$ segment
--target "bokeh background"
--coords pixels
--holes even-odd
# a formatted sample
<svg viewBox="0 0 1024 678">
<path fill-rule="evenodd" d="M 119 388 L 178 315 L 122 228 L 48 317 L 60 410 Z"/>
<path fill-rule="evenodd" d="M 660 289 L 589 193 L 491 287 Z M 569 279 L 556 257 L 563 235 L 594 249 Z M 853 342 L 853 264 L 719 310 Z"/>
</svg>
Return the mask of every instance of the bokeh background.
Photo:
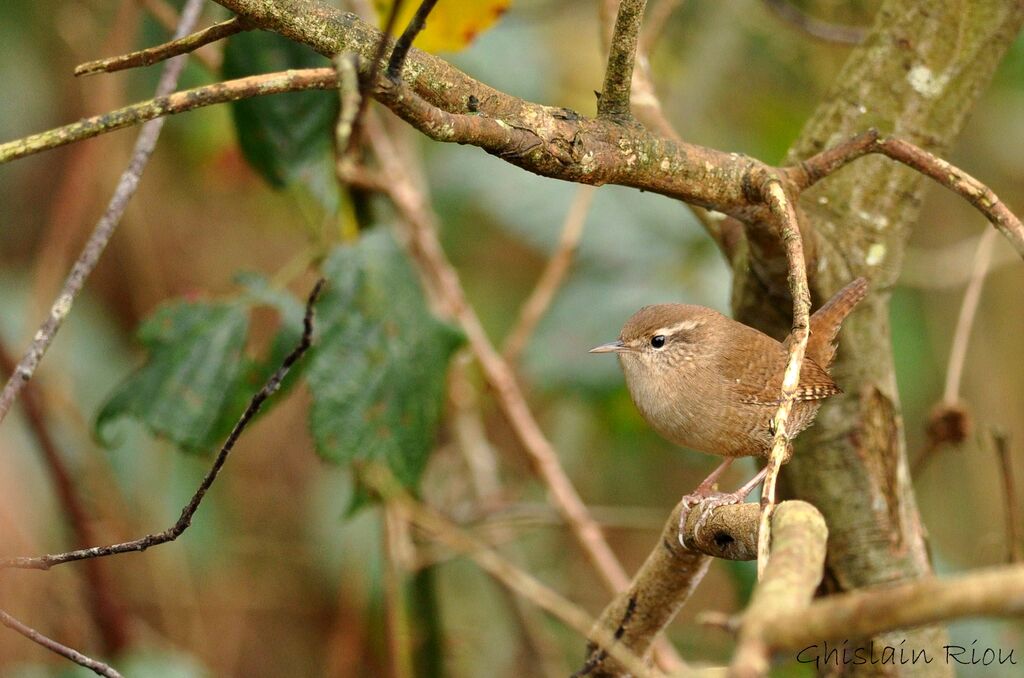
<svg viewBox="0 0 1024 678">
<path fill-rule="evenodd" d="M 388 676 L 381 515 L 376 507 L 343 517 L 353 490 L 348 470 L 319 460 L 307 429 L 308 393 L 299 387 L 245 435 L 190 531 L 175 544 L 102 562 L 130 629 L 130 653 L 114 663 L 131 676 Z M 47 421 L 102 542 L 128 539 L 171 524 L 209 464 L 210 459 L 184 454 L 130 422 L 121 423 L 110 449 L 97 444 L 92 425 L 101 403 L 144 357 L 133 330 L 160 303 L 179 297 L 216 298 L 233 292 L 238 271 L 259 271 L 303 295 L 312 277 L 291 275 L 313 245 L 335 237 L 312 223 L 299 195 L 269 188 L 241 157 L 228 108 L 216 106 L 171 119 L 122 225 L 36 378 Z M 521 374 L 536 412 L 569 473 L 631 572 L 643 561 L 672 505 L 711 468 L 715 460 L 675 449 L 650 431 L 635 412 L 613 359 L 586 354 L 586 348 L 615 337 L 624 319 L 640 305 L 679 299 L 728 311 L 729 272 L 715 248 L 686 210 L 667 198 L 616 187 L 598 190 L 572 271 L 524 353 Z M 845 59 L 850 47 L 817 41 L 782 21 L 759 0 L 686 0 L 666 24 L 651 63 L 667 116 L 687 140 L 778 162 Z M 1024 268 L 1000 240 L 985 284 L 967 358 L 962 391 L 976 430 L 963 446 L 941 448 L 914 479 L 937 570 L 948 573 L 1004 561 L 1006 550 L 1000 472 L 987 432 L 995 425 L 1009 431 L 1016 478 L 1024 483 Z M 151 96 L 156 69 L 74 79 L 75 64 L 162 41 L 168 32 L 153 15 L 179 4 L 152 0 L 7 1 L 0 4 L 0 140 L 12 139 Z M 477 150 L 418 140 L 446 246 L 491 337 L 500 343 L 546 262 L 576 188 L 523 172 Z M 136 131 L 126 130 L 0 167 L 0 340 L 20 357 L 124 168 Z M 540 614 L 521 617 L 512 598 L 471 563 L 428 544 L 416 552 L 410 585 L 422 675 L 462 676 L 565 675 L 579 666 L 584 647 L 579 636 Z M 911 455 L 923 449 L 928 413 L 941 397 L 953 329 L 983 220 L 960 200 L 931 189 L 891 304 L 897 373 Z M 504 554 L 596 614 L 608 597 L 552 509 L 491 399 L 482 391 L 483 425 L 499 461 L 500 493 L 477 502 L 451 425 L 443 426 L 423 485 L 427 500 L 462 522 L 515 537 L 499 545 Z M 475 77 L 511 94 L 592 114 L 603 74 L 596 3 L 590 0 L 516 0 L 498 24 L 451 60 Z M 57 551 L 69 546 L 69 526 L 33 437 L 17 409 L 0 430 L 0 551 L 9 556 Z M 949 158 L 993 187 L 1017 214 L 1024 212 L 1024 41 L 1018 40 Z M 41 631 L 89 653 L 100 647 L 79 564 L 48 571 L 0 574 L 0 606 Z M 742 608 L 753 579 L 752 565 L 717 562 L 669 633 L 686 658 L 719 663 L 731 654 L 731 638 L 695 619 L 700 610 L 730 612 Z M 0 675 L 23 677 L 71 674 L 68 664 L 10 631 L 0 631 Z M 952 626 L 954 642 L 1024 650 L 1021 622 L 965 621 Z M 825 21 L 866 26 L 878 2 L 796 1 Z M 193 62 L 185 71 L 182 88 L 215 81 L 209 70 Z M 257 317 L 255 345 L 274 328 L 273 317 Z M 739 484 L 754 468 L 744 461 L 725 481 Z M 808 668 L 789 664 L 779 674 L 809 675 Z M 225 18 L 211 2 L 205 21 Z"/>
</svg>

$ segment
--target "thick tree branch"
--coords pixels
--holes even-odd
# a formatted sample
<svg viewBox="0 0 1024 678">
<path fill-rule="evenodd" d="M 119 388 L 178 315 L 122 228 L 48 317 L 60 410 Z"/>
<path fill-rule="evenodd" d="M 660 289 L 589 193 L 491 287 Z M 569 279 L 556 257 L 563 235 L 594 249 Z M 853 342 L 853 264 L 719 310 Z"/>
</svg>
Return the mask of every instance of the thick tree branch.
<svg viewBox="0 0 1024 678">
<path fill-rule="evenodd" d="M 647 657 L 653 638 L 671 622 L 703 577 L 713 556 L 733 560 L 752 560 L 756 558 L 759 505 L 752 503 L 722 506 L 714 509 L 699 532 L 695 529 L 700 519 L 699 511 L 690 511 L 682 535 L 684 546 L 680 545 L 679 519 L 685 507 L 682 501 L 669 516 L 658 542 L 626 590 L 619 594 L 603 611 L 595 627 L 641 657 Z M 795 579 L 799 581 L 797 596 L 806 603 L 821 577 L 826 532 L 820 514 L 805 502 L 786 501 L 780 504 L 774 514 L 771 568 L 758 590 L 764 588 L 762 609 L 785 596 L 783 590 Z M 600 678 L 626 675 L 625 668 L 611 659 L 592 633 L 585 666 L 576 674 Z"/>
<path fill-rule="evenodd" d="M 812 599 L 823 574 L 828 531 L 821 513 L 811 505 L 797 500 L 780 503 L 772 519 L 771 557 L 760 581 L 755 589 L 750 603 L 742 616 L 737 647 L 730 669 L 730 676 L 737 678 L 751 678 L 768 675 L 769 647 L 764 637 L 772 627 L 777 616 L 797 613 L 805 609 Z"/>
</svg>

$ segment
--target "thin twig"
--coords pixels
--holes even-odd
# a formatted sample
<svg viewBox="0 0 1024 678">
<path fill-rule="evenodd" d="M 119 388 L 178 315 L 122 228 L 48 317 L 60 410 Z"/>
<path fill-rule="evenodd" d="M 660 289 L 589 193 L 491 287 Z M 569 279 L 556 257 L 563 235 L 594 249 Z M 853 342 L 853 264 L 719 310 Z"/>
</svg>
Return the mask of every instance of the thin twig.
<svg viewBox="0 0 1024 678">
<path fill-rule="evenodd" d="M 20 402 L 29 430 L 34 437 L 50 475 L 55 494 L 69 524 L 73 538 L 72 547 L 83 548 L 96 542 L 88 513 L 80 496 L 71 472 L 65 463 L 63 455 L 51 433 L 36 384 L 28 383 L 22 391 Z M 123 651 L 128 643 L 128 621 L 124 611 L 116 599 L 109 575 L 102 562 L 93 560 L 85 564 L 86 593 L 89 601 L 88 609 L 102 640 L 104 653 L 113 657 Z M 15 361 L 0 340 L 0 369 L 9 374 L 15 370 Z"/>
<path fill-rule="evenodd" d="M 646 0 L 621 0 L 611 40 L 603 87 L 598 104 L 598 116 L 603 118 L 630 119 L 630 94 L 639 34 L 642 23 Z"/>
<path fill-rule="evenodd" d="M 310 69 L 290 70 L 250 76 L 199 87 L 158 97 L 44 132 L 0 144 L 0 164 L 144 122 L 158 120 L 165 116 L 177 114 L 203 107 L 258 96 L 312 89 L 335 89 L 338 85 L 338 75 L 334 68 L 324 67 Z"/>
<path fill-rule="evenodd" d="M 122 678 L 122 674 L 103 662 L 93 659 L 44 635 L 16 619 L 4 610 L 0 610 L 0 623 L 17 632 L 27 638 L 53 652 L 102 676 L 109 678 Z"/>
<path fill-rule="evenodd" d="M 594 632 L 592 617 L 577 605 L 499 555 L 486 544 L 446 518 L 431 507 L 417 501 L 406 492 L 385 467 L 375 464 L 364 467 L 360 474 L 361 479 L 387 502 L 401 506 L 409 520 L 432 538 L 470 559 L 500 582 L 584 636 Z M 634 654 L 613 639 L 611 634 L 600 634 L 601 641 L 609 646 L 609 653 L 637 676 L 652 676 L 653 672 Z"/>
<path fill-rule="evenodd" d="M 390 56 L 386 73 L 390 80 L 395 81 L 399 79 L 407 55 L 417 35 L 425 28 L 427 18 L 438 0 L 423 0 L 401 35 L 397 40 Z"/>
<path fill-rule="evenodd" d="M 1009 563 L 1019 563 L 1024 562 L 1024 545 L 1020 510 L 1018 506 L 1018 499 L 1013 470 L 1013 460 L 1010 453 L 1009 436 L 1006 432 L 994 427 L 991 436 L 998 457 L 1003 484 L 1005 513 L 1007 549 L 1007 558 Z"/>
<path fill-rule="evenodd" d="M 142 173 L 153 151 L 163 125 L 163 119 L 149 121 L 139 133 L 128 167 L 123 173 L 103 215 L 97 224 L 67 278 L 45 321 L 36 333 L 30 347 L 0 393 L 0 423 L 4 419 L 23 386 L 32 378 L 39 363 L 49 347 L 76 298 L 112 236 L 129 201 L 136 191 Z M 170 60 L 164 67 L 156 91 L 158 97 L 173 92 L 187 57 L 183 55 Z M 181 37 L 189 33 L 197 21 L 203 5 L 203 0 L 189 0 L 182 11 L 175 37 Z M 0 150 L 0 163 L 4 153 Z"/>
<path fill-rule="evenodd" d="M 420 265 L 429 284 L 443 300 L 446 310 L 461 326 L 501 409 L 530 458 L 534 469 L 546 484 L 556 505 L 611 592 L 616 593 L 629 585 L 628 577 L 564 470 L 553 447 L 547 439 L 533 415 L 511 368 L 494 347 L 465 296 L 457 273 L 448 260 L 438 239 L 436 220 L 423 195 L 412 183 L 401 160 L 380 127 L 372 128 L 367 118 L 367 130 L 379 162 L 386 176 L 389 195 L 410 229 L 410 247 L 415 261 Z"/>
<path fill-rule="evenodd" d="M 176 9 L 165 0 L 136 0 L 155 20 L 167 30 L 172 32 L 176 29 L 178 15 Z M 208 71 L 212 73 L 219 73 L 223 55 L 210 44 L 195 51 L 190 55 Z"/>
<path fill-rule="evenodd" d="M 1010 242 L 1019 255 L 1024 257 L 1024 226 L 991 189 L 964 171 L 944 160 L 904 140 L 893 138 L 882 138 L 877 130 L 872 129 L 811 157 L 790 168 L 784 170 L 794 182 L 800 192 L 853 161 L 867 154 L 881 154 L 905 165 L 929 177 L 966 200 L 982 213 Z"/>
<path fill-rule="evenodd" d="M 414 675 L 409 613 L 406 592 L 406 572 L 403 542 L 408 539 L 407 524 L 403 509 L 396 504 L 388 503 L 384 505 L 384 549 L 385 553 L 384 576 L 384 593 L 387 621 L 387 635 L 389 660 L 391 668 L 391 678 L 413 678 Z"/>
<path fill-rule="evenodd" d="M 502 353 L 504 359 L 510 363 L 516 363 L 540 320 L 548 309 L 557 291 L 565 279 L 576 252 L 596 189 L 591 186 L 580 186 L 577 190 L 565 219 L 559 241 L 555 249 L 531 294 L 521 307 L 516 323 L 504 342 Z"/>
<path fill-rule="evenodd" d="M 852 45 L 860 44 L 866 38 L 867 30 L 861 27 L 829 23 L 809 15 L 794 5 L 788 0 L 764 0 L 765 4 L 780 18 L 799 30 L 814 38 L 825 42 Z"/>
<path fill-rule="evenodd" d="M 769 180 L 765 187 L 763 196 L 773 218 L 778 226 L 780 238 L 785 248 L 789 274 L 788 278 L 793 304 L 793 318 L 788 360 L 783 380 L 779 407 L 773 420 L 774 434 L 761 499 L 761 513 L 758 537 L 758 576 L 763 576 L 768 561 L 771 538 L 771 520 L 774 507 L 777 477 L 790 449 L 787 424 L 798 386 L 809 334 L 810 296 L 801 236 L 793 203 L 777 180 Z"/>
<path fill-rule="evenodd" d="M 235 17 L 181 38 L 152 47 L 122 55 L 83 63 L 74 69 L 75 76 L 91 75 L 104 72 L 112 72 L 139 67 L 149 66 L 182 54 L 190 53 L 206 45 L 247 30 L 249 29 L 240 17 Z"/>
<path fill-rule="evenodd" d="M 990 229 L 985 231 L 979 240 L 973 261 L 970 281 L 964 294 L 956 326 L 947 367 L 943 401 L 950 406 L 960 401 L 960 384 L 969 340 L 984 283 L 989 267 L 995 242 L 996 231 Z"/>
<path fill-rule="evenodd" d="M 210 469 L 175 523 L 164 531 L 150 534 L 132 541 L 34 557 L 17 557 L 0 559 L 0 568 L 13 568 L 47 570 L 56 565 L 74 561 L 131 552 L 140 552 L 155 546 L 175 540 L 190 527 L 193 518 L 207 492 L 213 484 L 237 441 L 267 399 L 276 392 L 291 368 L 309 348 L 312 342 L 314 305 L 326 281 L 322 279 L 316 283 L 307 300 L 301 340 L 277 370 L 253 397 L 221 448 Z"/>
<path fill-rule="evenodd" d="M 353 140 L 359 137 L 358 130 L 369 100 L 369 93 L 372 85 L 376 80 L 399 13 L 404 3 L 403 0 L 393 0 L 367 76 L 358 86 L 358 100 L 351 96 L 342 95 L 342 109 L 341 114 L 350 116 L 348 135 L 337 145 L 338 161 L 339 167 L 351 165 L 350 156 Z M 344 109 L 347 99 L 356 101 L 355 107 L 350 113 L 346 114 Z M 349 60 L 353 67 L 358 67 L 357 56 L 353 54 Z M 336 60 L 340 70 L 342 56 L 339 54 Z"/>
</svg>

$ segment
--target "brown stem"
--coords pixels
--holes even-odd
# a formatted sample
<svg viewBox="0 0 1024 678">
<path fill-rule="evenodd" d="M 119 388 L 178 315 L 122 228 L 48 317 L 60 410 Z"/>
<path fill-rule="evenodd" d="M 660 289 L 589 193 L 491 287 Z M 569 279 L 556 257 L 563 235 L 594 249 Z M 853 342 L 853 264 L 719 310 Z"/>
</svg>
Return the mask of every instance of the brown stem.
<svg viewBox="0 0 1024 678">
<path fill-rule="evenodd" d="M 70 524 L 74 548 L 84 548 L 96 542 L 90 519 L 76 488 L 71 474 L 64 461 L 64 457 L 51 434 L 43 409 L 34 384 L 29 384 L 23 389 L 20 401 L 29 429 L 34 437 L 50 475 L 56 496 Z M 104 655 L 119 655 L 128 644 L 128 619 L 116 598 L 108 572 L 100 561 L 92 560 L 86 563 L 84 575 L 87 583 L 87 592 L 90 604 L 87 608 L 92 616 L 103 643 Z M 15 363 L 4 343 L 0 340 L 0 369 L 7 374 L 14 373 Z"/>
<path fill-rule="evenodd" d="M 127 69 L 152 65 L 176 56 L 192 52 L 204 46 L 248 29 L 244 22 L 237 16 L 187 36 L 159 45 L 123 55 L 87 62 L 76 67 L 74 71 L 75 76 L 89 75 L 105 72 L 114 72 Z"/>
<path fill-rule="evenodd" d="M 930 178 L 965 199 L 983 214 L 1010 242 L 1018 253 L 1024 258 L 1024 226 L 991 189 L 966 172 L 908 141 L 890 137 L 881 137 L 876 130 L 870 130 L 808 158 L 797 165 L 787 170 L 801 191 L 811 186 L 853 161 L 868 154 L 881 154 L 905 165 Z"/>
<path fill-rule="evenodd" d="M 630 119 L 630 93 L 639 33 L 647 0 L 620 0 L 618 11 L 610 44 L 610 48 L 602 91 L 598 104 L 598 117 L 625 120 Z"/>
<path fill-rule="evenodd" d="M 820 20 L 806 13 L 794 5 L 788 0 L 764 0 L 765 4 L 779 17 L 794 27 L 812 37 L 825 42 L 852 45 L 861 43 L 867 37 L 867 30 L 861 27 L 835 24 Z"/>
</svg>

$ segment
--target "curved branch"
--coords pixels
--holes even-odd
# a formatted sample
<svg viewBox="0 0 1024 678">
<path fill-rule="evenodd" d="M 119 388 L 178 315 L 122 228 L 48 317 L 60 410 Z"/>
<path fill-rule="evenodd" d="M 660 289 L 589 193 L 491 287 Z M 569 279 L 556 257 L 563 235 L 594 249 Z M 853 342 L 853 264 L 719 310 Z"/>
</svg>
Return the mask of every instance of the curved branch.
<svg viewBox="0 0 1024 678">
<path fill-rule="evenodd" d="M 889 137 L 881 137 L 877 130 L 872 129 L 813 156 L 786 170 L 798 189 L 802 191 L 857 159 L 869 154 L 880 154 L 907 166 L 928 177 L 965 199 L 978 210 L 1007 238 L 1018 253 L 1024 258 L 1024 226 L 991 189 L 966 172 L 948 162 L 905 140 Z"/>
</svg>

